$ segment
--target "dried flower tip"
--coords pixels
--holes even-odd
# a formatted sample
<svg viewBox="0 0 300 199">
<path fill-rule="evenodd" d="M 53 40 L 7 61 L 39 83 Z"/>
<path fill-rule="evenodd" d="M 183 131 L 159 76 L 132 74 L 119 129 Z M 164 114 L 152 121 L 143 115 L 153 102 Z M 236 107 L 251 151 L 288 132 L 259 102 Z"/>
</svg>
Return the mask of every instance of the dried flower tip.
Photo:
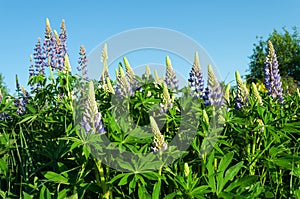
<svg viewBox="0 0 300 199">
<path fill-rule="evenodd" d="M 204 109 L 203 112 L 203 120 L 208 127 L 209 125 L 209 118 L 206 111 Z"/>
<path fill-rule="evenodd" d="M 228 104 L 230 101 L 230 83 L 228 83 L 225 88 L 224 98 Z"/>
<path fill-rule="evenodd" d="M 64 69 L 64 73 L 68 73 L 71 72 L 71 68 L 69 60 L 68 54 L 65 54 L 64 60 L 64 64 L 65 68 Z"/>
<path fill-rule="evenodd" d="M 184 174 L 186 178 L 189 174 L 190 172 L 190 171 L 188 163 L 184 163 Z"/>
<path fill-rule="evenodd" d="M 263 104 L 262 99 L 259 93 L 255 83 L 253 81 L 251 85 L 253 94 L 260 105 L 262 105 Z"/>
</svg>

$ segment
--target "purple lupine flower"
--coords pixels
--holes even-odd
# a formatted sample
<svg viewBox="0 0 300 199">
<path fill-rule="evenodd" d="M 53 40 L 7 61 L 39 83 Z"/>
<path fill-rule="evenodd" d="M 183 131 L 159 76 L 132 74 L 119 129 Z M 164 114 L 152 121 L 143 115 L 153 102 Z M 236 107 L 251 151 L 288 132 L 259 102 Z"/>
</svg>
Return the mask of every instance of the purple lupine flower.
<svg viewBox="0 0 300 199">
<path fill-rule="evenodd" d="M 28 93 L 24 88 L 22 85 L 22 92 L 21 96 L 18 97 L 14 99 L 14 104 L 17 108 L 16 112 L 17 112 L 18 115 L 23 115 L 25 113 L 26 109 L 26 105 L 28 101 L 29 94 Z"/>
<path fill-rule="evenodd" d="M 223 93 L 222 88 L 215 75 L 211 66 L 212 65 L 208 65 L 208 85 L 204 92 L 203 98 L 204 100 L 204 105 L 210 105 L 220 107 L 223 103 Z"/>
<path fill-rule="evenodd" d="M 41 42 L 41 38 L 38 38 L 38 40 L 35 46 L 34 51 L 33 57 L 35 66 L 35 71 L 36 73 L 34 74 L 40 74 L 44 76 L 45 76 L 44 66 L 43 64 L 44 58 L 42 50 Z"/>
<path fill-rule="evenodd" d="M 281 78 L 279 72 L 277 57 L 272 43 L 270 42 L 272 41 L 268 41 L 268 54 L 266 58 L 264 70 L 265 80 L 265 85 L 268 91 L 268 95 L 271 95 L 273 99 L 277 97 L 282 104 L 284 100 L 283 97 L 283 91 L 282 87 Z"/>
<path fill-rule="evenodd" d="M 203 95 L 204 105 L 207 106 L 211 105 L 210 96 L 210 91 L 208 87 L 206 87 Z"/>
<path fill-rule="evenodd" d="M 9 119 L 9 115 L 4 112 L 0 112 L 0 120 L 5 120 Z M 2 104 L 3 96 L 0 88 L 0 106 Z"/>
<path fill-rule="evenodd" d="M 64 70 L 65 54 L 62 44 L 57 32 L 54 29 L 55 41 L 56 43 L 54 51 L 55 51 L 56 59 L 56 66 L 55 66 L 59 71 L 63 71 Z"/>
<path fill-rule="evenodd" d="M 80 48 L 79 56 L 80 55 L 78 62 L 79 66 L 78 65 L 77 70 L 82 72 L 82 75 L 85 81 L 86 80 L 88 79 L 87 63 L 88 60 L 87 59 L 85 47 L 82 45 Z"/>
<path fill-rule="evenodd" d="M 196 98 L 200 98 L 203 97 L 204 83 L 203 75 L 201 71 L 200 66 L 198 54 L 198 52 L 196 52 L 195 55 L 193 67 L 189 75 L 190 75 L 190 78 L 188 79 L 190 88 L 191 88 L 191 95 Z"/>
<path fill-rule="evenodd" d="M 44 57 L 43 58 L 44 60 L 43 65 L 44 67 L 51 66 L 52 69 L 56 69 L 56 55 L 55 53 L 56 43 L 48 18 L 46 20 L 46 27 L 44 40 L 43 47 L 43 53 Z"/>
<path fill-rule="evenodd" d="M 30 57 L 30 61 L 29 74 L 29 78 L 30 78 L 36 75 L 33 62 L 33 58 L 31 54 Z"/>
<path fill-rule="evenodd" d="M 96 103 L 94 89 L 94 85 L 92 81 L 90 81 L 89 86 L 88 92 L 88 96 L 85 102 L 85 108 L 83 114 L 82 121 L 80 124 L 84 131 L 85 135 L 92 134 L 104 134 L 106 131 L 104 127 L 102 117 L 100 112 L 98 112 L 97 104 Z"/>
<path fill-rule="evenodd" d="M 62 20 L 61 27 L 60 26 L 61 31 L 59 37 L 59 38 L 61 42 L 63 55 L 64 57 L 66 53 L 67 55 L 67 33 L 66 29 L 65 22 L 66 21 Z"/>
<path fill-rule="evenodd" d="M 120 65 L 119 67 L 119 73 L 116 69 L 116 77 L 117 81 L 116 86 L 117 84 L 116 91 L 116 92 L 120 98 L 120 99 L 124 99 L 124 98 L 133 96 L 134 95 L 134 91 L 128 81 L 125 75 L 123 68 Z"/>
<path fill-rule="evenodd" d="M 178 81 L 176 77 L 176 74 L 172 67 L 170 58 L 169 57 L 168 55 L 166 58 L 166 67 L 167 65 L 166 72 L 166 76 L 164 82 L 165 80 L 165 82 L 172 91 L 177 91 L 179 86 L 178 83 Z"/>
</svg>

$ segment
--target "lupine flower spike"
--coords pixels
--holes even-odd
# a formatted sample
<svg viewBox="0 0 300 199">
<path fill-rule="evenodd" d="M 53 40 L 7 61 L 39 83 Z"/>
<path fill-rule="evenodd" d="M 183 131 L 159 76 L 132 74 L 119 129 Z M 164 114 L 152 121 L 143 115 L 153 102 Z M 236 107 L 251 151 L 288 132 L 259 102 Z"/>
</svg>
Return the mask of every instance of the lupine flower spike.
<svg viewBox="0 0 300 199">
<path fill-rule="evenodd" d="M 243 106 L 247 104 L 248 100 L 248 91 L 245 85 L 242 80 L 238 71 L 235 72 L 237 86 L 236 103 L 235 108 L 238 109 L 242 108 Z"/>
<path fill-rule="evenodd" d="M 108 76 L 109 79 L 109 75 L 107 62 L 108 56 L 107 49 L 107 45 L 105 42 L 101 55 L 101 62 L 103 62 L 103 71 L 101 77 L 101 81 L 104 83 Z"/>
<path fill-rule="evenodd" d="M 255 83 L 253 81 L 251 85 L 252 91 L 252 92 L 255 98 L 258 102 L 261 106 L 263 104 L 262 99 L 259 93 Z"/>
<path fill-rule="evenodd" d="M 43 64 L 44 68 L 46 66 L 51 66 L 51 68 L 56 69 L 55 59 L 56 57 L 55 50 L 56 46 L 56 42 L 54 37 L 52 33 L 52 31 L 49 20 L 47 17 L 46 22 L 46 26 L 44 42 L 43 49 L 43 56 L 44 54 L 43 60 L 44 60 Z"/>
<path fill-rule="evenodd" d="M 121 99 L 124 99 L 122 98 L 133 96 L 134 93 L 131 86 L 128 82 L 125 75 L 123 68 L 120 65 L 119 69 L 119 73 L 118 71 L 116 71 L 117 83 L 116 92 Z"/>
<path fill-rule="evenodd" d="M 271 42 L 272 41 L 268 41 L 268 54 L 266 58 L 264 70 L 265 80 L 265 87 L 267 88 L 268 92 L 268 94 L 272 96 L 273 99 L 277 97 L 282 104 L 284 100 L 282 91 L 283 92 L 280 74 L 279 73 L 277 57 L 273 46 Z"/>
<path fill-rule="evenodd" d="M 146 69 L 144 74 L 143 75 L 143 79 L 149 80 L 149 79 L 151 75 L 151 73 L 149 65 L 146 65 Z"/>
<path fill-rule="evenodd" d="M 113 93 L 111 94 L 115 94 L 115 92 L 110 80 L 108 76 L 106 79 L 107 88 L 108 92 Z"/>
<path fill-rule="evenodd" d="M 190 88 L 191 88 L 191 95 L 196 98 L 201 98 L 203 95 L 204 86 L 204 82 L 203 75 L 201 71 L 200 66 L 198 54 L 198 52 L 195 53 L 194 63 L 192 69 L 190 73 L 190 78 L 188 79 Z"/>
<path fill-rule="evenodd" d="M 70 73 L 71 72 L 71 68 L 69 60 L 68 54 L 65 54 L 64 61 L 64 67 L 65 65 L 63 72 L 66 73 Z"/>
<path fill-rule="evenodd" d="M 63 71 L 64 67 L 64 62 L 65 62 L 64 58 L 66 54 L 64 53 L 63 46 L 60 39 L 58 34 L 56 30 L 54 30 L 54 34 L 56 43 L 55 48 L 55 53 L 57 58 L 55 69 L 56 67 L 59 71 Z"/>
<path fill-rule="evenodd" d="M 151 115 L 150 118 L 150 124 L 152 129 L 153 135 L 154 133 L 153 147 L 150 148 L 156 153 L 162 154 L 162 152 L 166 150 L 168 146 L 164 139 L 164 137 L 161 133 L 155 120 Z"/>
<path fill-rule="evenodd" d="M 33 57 L 34 61 L 35 69 L 35 74 L 40 75 L 40 74 L 44 76 L 45 76 L 44 65 L 45 67 L 44 61 L 45 59 L 43 55 L 41 43 L 41 38 L 38 38 L 38 40 L 35 46 L 34 51 Z"/>
<path fill-rule="evenodd" d="M 216 77 L 211 66 L 212 65 L 208 65 L 208 85 L 204 93 L 204 101 L 205 99 L 204 105 L 221 106 L 223 102 L 223 92 L 221 86 Z"/>
<path fill-rule="evenodd" d="M 168 87 L 164 81 L 163 86 L 163 91 L 162 102 L 160 104 L 160 113 L 167 113 L 168 109 L 173 107 L 173 102 L 168 91 Z"/>
<path fill-rule="evenodd" d="M 61 27 L 60 26 L 61 31 L 59 35 L 59 38 L 61 42 L 63 55 L 62 54 L 63 58 L 66 53 L 67 55 L 67 33 L 66 29 L 65 22 L 66 21 L 62 20 Z"/>
<path fill-rule="evenodd" d="M 178 90 L 178 81 L 176 77 L 176 74 L 172 67 L 171 61 L 168 55 L 166 58 L 166 72 L 165 83 L 169 86 L 172 91 L 174 91 Z"/>
<path fill-rule="evenodd" d="M 85 104 L 85 109 L 83 115 L 82 121 L 80 124 L 84 131 L 85 135 L 94 134 L 103 134 L 106 132 L 104 126 L 103 127 L 103 122 L 101 114 L 98 110 L 95 98 L 94 87 L 94 85 L 92 81 L 90 81 L 89 86 L 88 93 L 88 97 Z"/>
<path fill-rule="evenodd" d="M 132 87 L 133 91 L 135 91 L 138 86 L 138 83 L 135 76 L 134 72 L 129 63 L 126 57 L 123 58 L 123 59 L 125 66 L 126 72 L 126 76 L 127 80 L 131 87 Z"/>
<path fill-rule="evenodd" d="M 224 99 L 228 105 L 230 102 L 230 83 L 228 83 L 225 88 L 224 97 Z"/>
<path fill-rule="evenodd" d="M 155 71 L 154 69 L 154 79 L 156 83 L 160 84 L 162 81 L 162 80 L 159 76 L 156 69 Z"/>
<path fill-rule="evenodd" d="M 80 55 L 78 62 L 79 66 L 77 68 L 78 71 L 81 71 L 82 75 L 84 80 L 87 80 L 88 79 L 87 62 L 88 60 L 87 59 L 85 47 L 82 45 L 80 48 L 79 56 Z"/>
</svg>

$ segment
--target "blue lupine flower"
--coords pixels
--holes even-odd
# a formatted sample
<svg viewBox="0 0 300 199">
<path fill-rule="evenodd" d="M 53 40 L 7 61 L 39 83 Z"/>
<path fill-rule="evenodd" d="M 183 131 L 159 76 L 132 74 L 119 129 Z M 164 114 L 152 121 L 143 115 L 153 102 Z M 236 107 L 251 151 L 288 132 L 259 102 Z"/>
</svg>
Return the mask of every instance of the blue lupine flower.
<svg viewBox="0 0 300 199">
<path fill-rule="evenodd" d="M 284 100 L 283 97 L 283 91 L 282 87 L 281 78 L 279 72 L 277 57 L 272 43 L 270 42 L 272 41 L 268 41 L 268 54 L 266 58 L 264 70 L 265 80 L 265 87 L 267 88 L 268 92 L 268 94 L 272 96 L 272 98 L 276 98 L 277 97 L 282 104 Z"/>
<path fill-rule="evenodd" d="M 204 83 L 203 75 L 201 71 L 200 66 L 198 54 L 198 52 L 196 52 L 195 55 L 193 67 L 190 73 L 190 78 L 188 79 L 190 88 L 191 88 L 191 95 L 196 98 L 200 98 L 203 97 Z"/>
<path fill-rule="evenodd" d="M 104 134 L 106 131 L 104 127 L 102 117 L 100 112 L 98 112 L 98 108 L 96 103 L 94 89 L 94 85 L 92 81 L 90 81 L 89 86 L 88 92 L 88 96 L 85 103 L 85 108 L 83 114 L 82 121 L 80 124 L 84 131 L 85 135 L 92 134 Z"/>
<path fill-rule="evenodd" d="M 82 75 L 85 80 L 89 79 L 88 78 L 87 63 L 88 60 L 87 59 L 85 47 L 82 45 L 80 48 L 79 56 L 80 55 L 78 62 L 79 66 L 78 65 L 77 70 L 82 72 Z"/>
<path fill-rule="evenodd" d="M 49 20 L 48 21 L 48 17 L 46 20 L 46 25 L 45 36 L 43 46 L 43 50 L 44 60 L 43 65 L 44 67 L 51 66 L 52 69 L 56 69 L 57 68 L 56 63 L 56 53 L 55 55 L 56 42 L 53 34 L 52 31 Z"/>
<path fill-rule="evenodd" d="M 164 82 L 165 80 L 165 82 L 172 91 L 177 91 L 179 86 L 178 84 L 178 80 L 177 80 L 175 71 L 173 70 L 170 58 L 167 55 L 166 60 L 166 67 L 167 65 L 166 72 L 166 76 Z"/>
<path fill-rule="evenodd" d="M 57 32 L 54 29 L 54 33 L 56 41 L 55 49 L 53 50 L 55 50 L 56 60 L 56 66 L 55 66 L 59 71 L 63 71 L 64 69 L 65 56 L 66 54 L 64 51 L 62 44 Z"/>
<path fill-rule="evenodd" d="M 9 119 L 9 115 L 4 112 L 0 112 L 0 120 L 8 120 Z M 2 103 L 3 97 L 1 89 L 0 90 L 0 106 Z"/>
<path fill-rule="evenodd" d="M 32 55 L 30 55 L 30 64 L 31 62 L 29 69 L 29 78 L 30 78 L 36 75 L 34 67 Z"/>
<path fill-rule="evenodd" d="M 45 71 L 43 62 L 45 58 L 44 58 L 42 50 L 41 42 L 41 38 L 38 38 L 37 44 L 35 45 L 33 57 L 35 66 L 35 74 L 39 75 L 40 74 L 44 76 L 45 76 Z"/>
<path fill-rule="evenodd" d="M 65 21 L 63 20 L 62 19 L 61 28 L 60 26 L 61 31 L 59 37 L 62 47 L 62 55 L 64 58 L 65 54 L 67 54 L 67 33 L 65 25 Z"/>
<path fill-rule="evenodd" d="M 26 109 L 26 104 L 28 103 L 29 93 L 25 90 L 23 86 L 22 87 L 22 92 L 21 97 L 15 98 L 14 103 L 14 104 L 17 108 L 17 111 L 16 111 L 18 115 L 23 115 L 25 113 Z"/>
</svg>

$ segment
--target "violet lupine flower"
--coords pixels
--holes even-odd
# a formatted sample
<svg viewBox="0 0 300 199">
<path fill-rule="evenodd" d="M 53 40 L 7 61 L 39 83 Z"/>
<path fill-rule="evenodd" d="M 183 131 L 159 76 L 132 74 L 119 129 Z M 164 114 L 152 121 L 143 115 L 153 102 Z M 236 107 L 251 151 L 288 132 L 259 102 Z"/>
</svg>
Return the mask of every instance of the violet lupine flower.
<svg viewBox="0 0 300 199">
<path fill-rule="evenodd" d="M 176 77 L 176 74 L 172 67 L 170 58 L 169 57 L 168 55 L 166 58 L 166 67 L 167 65 L 166 73 L 165 82 L 169 87 L 172 91 L 177 91 L 179 86 L 178 85 L 178 81 Z"/>
<path fill-rule="evenodd" d="M 116 91 L 116 92 L 120 98 L 120 99 L 124 99 L 124 98 L 133 96 L 134 94 L 134 92 L 125 75 L 123 68 L 120 65 L 119 67 L 119 71 L 116 70 L 116 77 L 117 81 L 116 86 L 117 84 Z"/>
<path fill-rule="evenodd" d="M 58 34 L 54 29 L 55 40 L 56 44 L 55 47 L 54 51 L 55 49 L 56 60 L 56 64 L 55 69 L 56 67 L 59 71 L 63 71 L 64 69 L 65 56 L 66 54 L 63 49 L 63 47 L 60 39 Z"/>
<path fill-rule="evenodd" d="M 37 75 L 41 75 L 45 76 L 45 71 L 43 62 L 45 58 L 44 58 L 42 50 L 41 42 L 41 38 L 38 38 L 37 44 L 35 45 L 33 57 L 35 66 L 35 71 Z"/>
<path fill-rule="evenodd" d="M 82 72 L 82 75 L 85 81 L 86 80 L 88 79 L 87 63 L 88 60 L 87 59 L 85 47 L 82 45 L 80 48 L 79 56 L 80 55 L 78 62 L 79 66 L 78 65 L 77 70 Z"/>
<path fill-rule="evenodd" d="M 4 112 L 0 112 L 0 120 L 5 120 L 9 119 L 9 115 Z M 0 106 L 2 104 L 3 96 L 0 88 Z"/>
<path fill-rule="evenodd" d="M 30 56 L 30 64 L 31 62 L 29 69 L 29 79 L 34 76 L 35 76 L 36 73 L 35 72 L 33 61 L 33 58 L 31 54 Z"/>
<path fill-rule="evenodd" d="M 21 97 L 19 97 L 14 100 L 14 104 L 17 108 L 17 111 L 16 111 L 18 115 L 23 115 L 25 113 L 26 109 L 26 104 L 28 103 L 29 93 L 25 90 L 23 86 L 22 87 L 22 92 Z"/>
<path fill-rule="evenodd" d="M 67 54 L 67 33 L 66 29 L 65 22 L 66 21 L 62 20 L 61 27 L 60 26 L 61 31 L 59 35 L 59 37 L 62 47 L 62 57 L 65 57 L 65 54 Z M 64 61 L 63 62 L 64 64 Z"/>
<path fill-rule="evenodd" d="M 203 97 L 204 83 L 203 75 L 201 71 L 200 66 L 198 54 L 198 52 L 195 53 L 194 63 L 192 69 L 190 73 L 190 78 L 188 79 L 190 88 L 191 88 L 191 96 L 196 97 L 194 98 L 199 98 Z"/>
<path fill-rule="evenodd" d="M 56 69 L 56 62 L 55 64 L 56 57 L 55 50 L 56 46 L 56 42 L 54 37 L 52 31 L 49 20 L 47 17 L 46 21 L 46 25 L 45 36 L 43 46 L 43 53 L 44 57 L 43 58 L 44 60 L 43 65 L 44 67 L 51 66 L 52 69 Z"/>
<path fill-rule="evenodd" d="M 282 87 L 281 78 L 279 72 L 277 57 L 273 46 L 271 42 L 272 41 L 268 41 L 268 54 L 266 58 L 264 70 L 265 80 L 265 87 L 266 87 L 268 91 L 268 95 L 271 95 L 273 99 L 277 97 L 282 104 L 284 100 L 283 97 L 283 91 Z"/>
<path fill-rule="evenodd" d="M 154 151 L 153 152 L 157 153 L 161 155 L 163 151 L 167 150 L 168 146 L 169 145 L 165 142 L 164 137 L 161 133 L 155 120 L 151 115 L 150 118 L 150 124 L 152 129 L 153 135 L 154 133 L 153 147 L 150 148 Z"/>
<path fill-rule="evenodd" d="M 245 85 L 242 80 L 238 71 L 235 72 L 237 86 L 236 101 L 235 108 L 238 109 L 242 108 L 244 106 L 248 103 L 248 96 L 249 94 L 247 89 Z"/>
<path fill-rule="evenodd" d="M 208 85 L 204 92 L 203 98 L 204 100 L 204 104 L 205 106 L 210 105 L 220 107 L 223 103 L 223 93 L 222 88 L 215 75 L 211 66 L 212 65 L 208 65 Z"/>
<path fill-rule="evenodd" d="M 80 124 L 84 131 L 85 135 L 94 134 L 101 134 L 99 135 L 106 133 L 106 131 L 104 127 L 102 117 L 100 112 L 98 112 L 98 108 L 96 103 L 94 89 L 94 85 L 92 81 L 90 81 L 89 85 L 88 94 L 88 98 L 86 99 L 84 112 L 83 113 L 82 121 Z"/>
</svg>

